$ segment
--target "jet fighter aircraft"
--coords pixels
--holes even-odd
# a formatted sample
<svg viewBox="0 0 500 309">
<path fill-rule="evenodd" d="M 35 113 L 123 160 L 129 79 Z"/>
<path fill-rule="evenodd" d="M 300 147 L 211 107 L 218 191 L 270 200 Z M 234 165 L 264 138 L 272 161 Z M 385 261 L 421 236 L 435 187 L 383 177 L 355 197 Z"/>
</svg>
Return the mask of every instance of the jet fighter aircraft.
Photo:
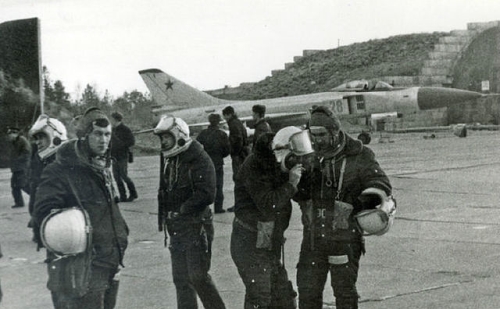
<svg viewBox="0 0 500 309">
<path fill-rule="evenodd" d="M 254 104 L 266 105 L 266 118 L 275 132 L 285 126 L 293 125 L 298 126 L 303 125 L 307 122 L 308 112 L 313 106 L 325 105 L 338 114 L 344 126 L 347 121 L 366 126 L 370 117 L 379 118 L 389 114 L 396 114 L 401 115 L 415 113 L 424 110 L 441 108 L 482 97 L 480 93 L 457 89 L 437 87 L 419 87 L 395 88 L 386 83 L 378 84 L 372 89 L 368 87 L 351 87 L 352 83 L 337 87 L 334 91 L 268 99 L 241 101 L 219 99 L 192 87 L 172 76 L 158 69 L 146 69 L 139 72 L 157 105 L 151 111 L 157 115 L 168 114 L 182 118 L 190 125 L 191 132 L 195 134 L 208 125 L 206 120 L 209 113 L 220 113 L 225 106 L 233 106 L 241 121 L 246 121 L 247 125 L 252 125 L 251 109 Z"/>
</svg>

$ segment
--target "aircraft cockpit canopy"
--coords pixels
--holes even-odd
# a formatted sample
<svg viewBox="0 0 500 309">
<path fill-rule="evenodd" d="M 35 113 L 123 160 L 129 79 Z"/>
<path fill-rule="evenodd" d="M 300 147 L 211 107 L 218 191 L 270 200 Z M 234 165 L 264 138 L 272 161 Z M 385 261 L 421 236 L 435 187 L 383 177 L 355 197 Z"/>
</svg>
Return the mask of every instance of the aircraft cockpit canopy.
<svg viewBox="0 0 500 309">
<path fill-rule="evenodd" d="M 332 91 L 386 91 L 394 88 L 390 84 L 383 81 L 369 80 L 355 80 L 338 86 L 332 89 Z"/>
</svg>

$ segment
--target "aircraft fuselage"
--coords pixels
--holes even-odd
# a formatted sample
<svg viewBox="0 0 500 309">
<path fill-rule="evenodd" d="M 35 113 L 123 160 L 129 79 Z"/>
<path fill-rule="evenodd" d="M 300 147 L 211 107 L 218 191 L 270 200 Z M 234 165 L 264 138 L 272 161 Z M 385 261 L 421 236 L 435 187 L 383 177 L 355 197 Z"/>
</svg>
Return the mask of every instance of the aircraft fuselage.
<svg viewBox="0 0 500 309">
<path fill-rule="evenodd" d="M 282 123 L 287 114 L 291 123 L 298 119 L 307 119 L 307 112 L 315 106 L 326 106 L 339 115 L 341 119 L 368 117 L 374 114 L 393 112 L 404 114 L 410 114 L 425 110 L 445 107 L 451 104 L 478 98 L 481 94 L 461 90 L 432 87 L 411 87 L 405 89 L 389 91 L 367 92 L 327 92 L 269 99 L 246 101 L 235 101 L 219 100 L 217 105 L 198 107 L 169 111 L 168 113 L 183 119 L 189 124 L 206 122 L 209 114 L 214 113 L 222 114 L 222 110 L 228 106 L 232 106 L 240 118 L 248 120 L 252 113 L 252 106 L 256 104 L 266 105 L 266 115 L 276 114 Z M 163 114 L 162 109 L 156 109 L 156 113 Z M 305 123 L 301 121 L 296 124 Z M 302 118 L 300 113 L 304 114 Z"/>
<path fill-rule="evenodd" d="M 252 105 L 259 104 L 266 106 L 266 116 L 272 126 L 276 129 L 288 125 L 303 125 L 307 119 L 309 110 L 314 106 L 327 106 L 333 111 L 338 114 L 340 119 L 366 118 L 365 120 L 374 115 L 392 113 L 403 114 L 412 114 L 422 110 L 442 108 L 481 97 L 480 93 L 450 88 L 432 87 L 421 87 L 393 88 L 387 85 L 386 90 L 380 89 L 375 91 L 358 89 L 326 92 L 248 101 L 235 101 L 219 99 L 197 89 L 158 69 L 150 69 L 138 71 L 159 107 L 152 110 L 156 115 L 169 114 L 182 118 L 189 124 L 191 128 L 204 126 L 208 125 L 207 118 L 210 113 L 221 113 L 225 107 L 232 106 L 241 120 L 251 123 Z"/>
</svg>

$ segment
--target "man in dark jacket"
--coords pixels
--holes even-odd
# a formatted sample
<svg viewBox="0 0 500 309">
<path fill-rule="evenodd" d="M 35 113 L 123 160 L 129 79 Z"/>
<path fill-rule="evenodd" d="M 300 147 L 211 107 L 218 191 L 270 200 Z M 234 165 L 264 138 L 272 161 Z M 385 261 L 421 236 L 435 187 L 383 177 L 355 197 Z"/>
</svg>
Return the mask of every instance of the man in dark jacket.
<svg viewBox="0 0 500 309">
<path fill-rule="evenodd" d="M 109 309 L 114 307 L 118 290 L 118 283 L 116 275 L 123 262 L 124 253 L 127 246 L 128 228 L 115 201 L 116 195 L 113 188 L 110 167 L 109 145 L 111 138 L 111 125 L 106 115 L 97 108 L 89 108 L 79 121 L 77 133 L 78 139 L 67 142 L 57 150 L 56 161 L 47 166 L 42 173 L 41 182 L 38 186 L 34 208 L 34 218 L 39 226 L 47 215 L 53 210 L 75 207 L 83 209 L 88 213 L 92 229 L 91 245 L 82 255 L 90 257 L 90 263 L 79 263 L 78 256 L 57 256 L 47 247 L 49 266 L 49 279 L 47 286 L 52 293 L 53 302 L 56 309 L 81 308 Z M 79 282 L 80 277 L 75 277 L 74 274 L 86 273 L 90 266 L 90 279 L 76 289 L 70 288 L 74 282 Z M 59 266 L 51 266 L 59 262 L 64 263 Z"/>
<path fill-rule="evenodd" d="M 311 172 L 303 177 L 299 187 L 298 200 L 302 210 L 303 238 L 297 271 L 297 281 L 299 293 L 299 308 L 321 309 L 323 305 L 323 290 L 329 271 L 336 301 L 336 309 L 358 309 L 358 296 L 356 285 L 360 258 L 365 249 L 362 233 L 355 220 L 355 215 L 370 206 L 364 204 L 361 198 L 364 190 L 372 188 L 391 196 L 391 185 L 388 178 L 375 159 L 374 153 L 360 142 L 351 138 L 340 129 L 340 121 L 331 111 L 324 107 L 318 107 L 312 110 L 310 120 L 308 125 L 317 159 Z"/>
<path fill-rule="evenodd" d="M 29 194 L 28 181 L 28 174 L 31 151 L 31 146 L 25 137 L 21 135 L 20 129 L 16 127 L 9 127 L 8 132 L 7 130 L 9 140 L 12 142 L 13 146 L 10 169 L 12 173 L 11 180 L 11 187 L 15 204 L 11 207 L 13 208 L 25 207 L 24 199 L 22 195 L 22 190 Z"/>
<path fill-rule="evenodd" d="M 219 123 L 221 119 L 220 114 L 210 114 L 208 118 L 210 124 L 207 129 L 202 130 L 198 136 L 197 139 L 211 158 L 215 168 L 216 178 L 216 192 L 214 204 L 214 209 L 215 213 L 224 213 L 223 205 L 224 197 L 223 193 L 224 173 L 224 158 L 228 156 L 230 152 L 230 148 L 229 139 L 226 133 L 219 128 Z"/>
<path fill-rule="evenodd" d="M 265 121 L 265 116 L 266 106 L 257 104 L 252 107 L 253 116 L 252 114 L 252 116 L 254 121 L 254 130 L 252 146 L 252 150 L 256 149 L 255 148 L 255 144 L 258 138 L 263 134 L 272 132 L 272 130 L 270 126 L 266 120 Z"/>
<path fill-rule="evenodd" d="M 214 235 L 211 211 L 209 205 L 214 202 L 215 188 L 215 171 L 212 161 L 199 142 L 190 138 L 188 125 L 181 119 L 169 116 L 163 116 L 154 130 L 154 134 L 158 135 L 161 141 L 160 172 L 160 185 L 158 197 L 159 215 L 159 230 L 165 232 L 165 246 L 167 237 L 167 230 L 171 238 L 169 246 L 171 253 L 173 279 L 177 292 L 177 308 L 182 309 L 197 308 L 197 294 L 206 309 L 224 309 L 225 306 L 209 273 L 211 258 L 211 246 Z"/>
<path fill-rule="evenodd" d="M 128 165 L 130 148 L 135 144 L 135 138 L 130 128 L 122 123 L 123 115 L 118 112 L 113 112 L 111 115 L 111 122 L 113 129 L 111 143 L 111 155 L 115 160 L 112 166 L 113 173 L 119 192 L 121 202 L 130 202 L 138 198 L 138 195 L 134 183 L 128 175 Z M 127 197 L 124 181 L 129 192 L 129 196 Z"/>
<path fill-rule="evenodd" d="M 223 117 L 226 121 L 228 125 L 229 131 L 229 137 L 231 149 L 230 153 L 232 161 L 233 181 L 234 180 L 239 169 L 249 152 L 247 146 L 248 148 L 248 143 L 247 132 L 244 125 L 242 123 L 238 118 L 235 112 L 233 107 L 229 106 L 223 109 Z"/>
<path fill-rule="evenodd" d="M 287 273 L 281 261 L 283 257 L 281 255 L 284 244 L 284 233 L 288 226 L 292 210 L 291 199 L 297 191 L 297 186 L 300 180 L 302 172 L 302 164 L 297 164 L 288 172 L 282 171 L 272 148 L 274 133 L 264 133 L 256 142 L 253 153 L 245 160 L 236 178 L 235 193 L 235 216 L 231 240 L 231 256 L 246 287 L 245 303 L 244 309 L 259 308 L 266 309 L 270 308 L 291 309 L 296 308 L 295 299 L 296 293 L 288 279 Z"/>
<path fill-rule="evenodd" d="M 56 151 L 63 143 L 67 141 L 67 130 L 63 123 L 54 118 L 51 118 L 46 115 L 41 114 L 29 131 L 29 136 L 33 139 L 35 144 L 33 148 L 30 162 L 29 179 L 29 188 L 30 192 L 29 207 L 29 213 L 32 217 L 33 212 L 37 188 L 41 180 L 41 175 L 44 168 L 49 164 L 55 161 L 56 157 Z M 33 219 L 31 219 L 27 227 L 33 228 L 35 242 L 39 237 L 39 228 L 34 225 Z"/>
<path fill-rule="evenodd" d="M 247 132 L 245 127 L 242 123 L 238 118 L 232 106 L 226 106 L 222 111 L 223 117 L 226 121 L 228 125 L 229 131 L 229 137 L 231 149 L 230 152 L 232 164 L 233 181 L 235 181 L 236 176 L 241 165 L 249 153 Z M 226 210 L 233 212 L 234 210 L 234 205 Z"/>
</svg>

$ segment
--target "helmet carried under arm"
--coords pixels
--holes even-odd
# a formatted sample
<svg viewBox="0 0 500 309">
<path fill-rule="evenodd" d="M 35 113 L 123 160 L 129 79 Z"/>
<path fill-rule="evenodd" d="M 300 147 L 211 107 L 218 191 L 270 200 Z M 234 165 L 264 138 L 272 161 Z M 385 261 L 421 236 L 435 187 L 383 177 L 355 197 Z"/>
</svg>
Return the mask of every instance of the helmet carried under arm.
<svg viewBox="0 0 500 309">
<path fill-rule="evenodd" d="M 376 188 L 369 188 L 362 191 L 360 198 L 364 203 L 368 209 L 362 211 L 355 215 L 355 218 L 364 235 L 366 236 L 375 235 L 380 236 L 388 232 L 394 221 L 396 210 L 396 201 L 392 196 L 388 196 L 383 190 Z"/>
<path fill-rule="evenodd" d="M 87 213 L 83 208 L 76 207 L 61 209 L 54 209 L 43 221 L 40 228 L 41 241 L 48 250 L 60 256 L 79 254 L 87 250 L 91 245 L 91 241 L 92 229 L 89 217 Z"/>
</svg>

